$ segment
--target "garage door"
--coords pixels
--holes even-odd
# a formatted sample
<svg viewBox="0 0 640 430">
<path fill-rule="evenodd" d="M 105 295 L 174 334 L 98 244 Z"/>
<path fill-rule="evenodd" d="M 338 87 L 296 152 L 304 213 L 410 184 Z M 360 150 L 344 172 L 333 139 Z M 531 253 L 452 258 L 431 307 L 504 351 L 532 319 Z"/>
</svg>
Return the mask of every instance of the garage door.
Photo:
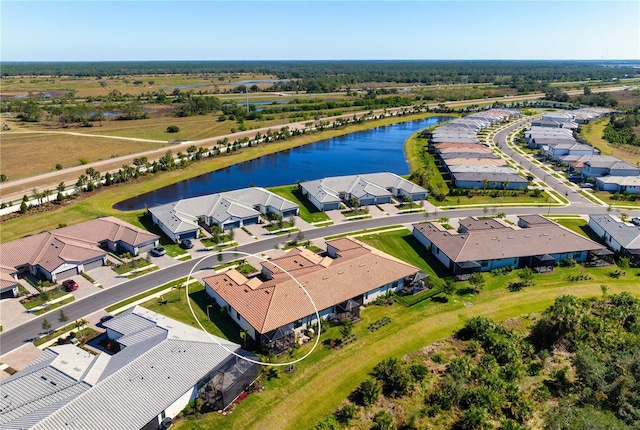
<svg viewBox="0 0 640 430">
<path fill-rule="evenodd" d="M 255 216 L 257 217 L 250 218 L 243 220 L 243 225 L 253 225 L 258 223 L 259 219 L 259 217 Z"/>
<path fill-rule="evenodd" d="M 240 227 L 240 221 L 236 221 L 236 222 L 225 224 L 223 227 L 224 230 L 228 230 L 238 228 Z"/>
<path fill-rule="evenodd" d="M 286 218 L 297 215 L 296 214 L 296 210 L 290 210 L 288 211 L 284 211 L 283 214 L 283 218 Z"/>
<path fill-rule="evenodd" d="M 391 197 L 389 196 L 385 197 L 381 197 L 377 199 L 377 203 L 380 204 L 390 203 L 391 201 Z"/>
<path fill-rule="evenodd" d="M 339 207 L 340 203 L 328 203 L 323 206 L 325 211 L 328 210 L 335 210 L 339 209 Z"/>
<path fill-rule="evenodd" d="M 187 239 L 196 239 L 197 237 L 198 230 L 193 230 L 195 231 L 184 232 L 179 235 L 180 236 L 180 240 Z"/>
<path fill-rule="evenodd" d="M 103 266 L 103 260 L 101 259 L 88 263 L 84 264 L 84 270 L 85 272 Z"/>
<path fill-rule="evenodd" d="M 374 204 L 374 198 L 365 198 L 367 199 L 362 199 L 360 200 L 360 204 L 363 206 L 370 205 Z"/>
<path fill-rule="evenodd" d="M 74 276 L 78 274 L 77 267 L 75 267 L 55 274 L 57 281 L 58 281 Z"/>
</svg>

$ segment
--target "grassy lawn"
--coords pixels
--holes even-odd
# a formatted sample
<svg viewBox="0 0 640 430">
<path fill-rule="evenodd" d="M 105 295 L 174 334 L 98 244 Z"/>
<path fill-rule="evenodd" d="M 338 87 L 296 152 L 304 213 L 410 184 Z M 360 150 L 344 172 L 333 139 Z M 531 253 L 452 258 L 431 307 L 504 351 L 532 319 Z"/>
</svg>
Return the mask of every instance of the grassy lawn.
<svg viewBox="0 0 640 430">
<path fill-rule="evenodd" d="M 629 201 L 618 199 L 613 199 L 613 194 L 605 191 L 601 192 L 593 191 L 593 195 L 595 196 L 609 205 L 614 206 L 625 206 L 637 208 L 640 208 L 640 201 Z"/>
<path fill-rule="evenodd" d="M 142 258 L 137 258 L 131 260 L 127 262 L 124 262 L 120 264 L 112 266 L 112 270 L 116 272 L 117 274 L 121 275 L 132 271 L 136 269 L 141 269 L 152 264 L 149 260 Z"/>
<path fill-rule="evenodd" d="M 604 127 L 609 123 L 609 117 L 603 117 L 581 127 L 579 135 L 590 144 L 600 150 L 602 155 L 611 155 L 634 164 L 640 162 L 640 148 L 635 147 L 628 145 L 612 145 L 603 138 Z"/>
<path fill-rule="evenodd" d="M 299 205 L 299 216 L 305 221 L 309 223 L 327 221 L 331 220 L 326 213 L 317 209 L 298 189 L 297 185 L 287 185 L 284 186 L 269 188 L 270 191 L 278 195 Z"/>
<path fill-rule="evenodd" d="M 31 309 L 38 306 L 43 305 L 46 301 L 50 301 L 63 296 L 70 294 L 62 288 L 58 287 L 48 291 L 47 292 L 48 297 L 45 301 L 41 294 L 28 298 L 20 300 L 20 303 L 27 309 Z"/>
<path fill-rule="evenodd" d="M 202 428 L 252 428 L 256 429 L 271 428 L 288 429 L 311 428 L 329 412 L 335 410 L 368 374 L 378 362 L 391 356 L 396 357 L 411 353 L 437 340 L 450 335 L 464 324 L 465 320 L 476 315 L 483 315 L 499 320 L 519 315 L 538 312 L 550 305 L 558 295 L 571 294 L 582 296 L 593 296 L 601 294 L 600 284 L 606 281 L 610 294 L 626 290 L 638 295 L 637 278 L 627 275 L 628 280 L 613 280 L 604 274 L 607 269 L 588 271 L 595 278 L 591 281 L 568 284 L 564 279 L 571 268 L 552 275 L 539 275 L 535 277 L 536 285 L 516 293 L 509 293 L 506 288 L 507 281 L 516 279 L 515 273 L 507 276 L 487 277 L 488 285 L 480 295 L 473 295 L 443 303 L 427 300 L 408 308 L 398 304 L 388 307 L 370 306 L 361 312 L 362 322 L 356 324 L 354 330 L 357 340 L 339 351 L 320 346 L 308 359 L 297 364 L 297 371 L 293 374 L 278 373 L 278 377 L 266 382 L 263 393 L 249 395 L 230 415 L 224 417 L 216 413 L 209 414 L 197 421 L 183 421 L 177 425 L 177 429 Z M 386 316 L 393 322 L 371 333 L 366 327 Z M 324 339 L 338 337 L 336 327 L 323 334 Z M 300 357 L 311 347 L 307 344 L 295 352 L 293 357 Z M 462 301 L 471 301 L 473 306 L 464 306 Z"/>
<path fill-rule="evenodd" d="M 476 205 L 480 206 L 485 205 L 498 206 L 502 205 L 523 203 L 528 205 L 532 205 L 540 207 L 544 207 L 548 206 L 550 201 L 553 207 L 559 204 L 549 196 L 545 189 L 540 197 L 534 197 L 530 193 L 514 196 L 504 196 L 500 195 L 493 197 L 490 195 L 474 195 L 470 197 L 464 196 L 453 196 L 447 195 L 443 201 L 437 201 L 430 195 L 428 199 L 431 204 L 442 207 L 447 206 L 472 205 Z"/>
<path fill-rule="evenodd" d="M 146 297 L 157 293 L 166 289 L 168 289 L 185 282 L 187 278 L 181 278 L 162 285 L 155 288 L 142 293 L 110 306 L 105 309 L 108 312 L 112 312 L 125 306 L 145 298 Z"/>
<path fill-rule="evenodd" d="M 132 279 L 160 269 L 156 266 L 145 266 L 144 268 L 140 269 L 139 269 L 133 273 L 126 275 L 127 280 L 128 279 Z"/>
<path fill-rule="evenodd" d="M 199 283 L 193 283 L 189 285 L 189 298 L 192 302 L 194 312 L 196 317 L 208 332 L 217 336 L 231 340 L 242 345 L 242 340 L 240 337 L 240 329 L 219 309 L 214 305 L 209 310 L 210 322 L 207 318 L 207 305 L 213 305 L 213 301 L 206 293 L 203 285 Z M 175 289 L 163 295 L 162 299 L 151 299 L 141 305 L 146 308 L 182 322 L 189 325 L 199 328 L 195 320 L 188 307 L 185 289 Z"/>
<path fill-rule="evenodd" d="M 73 302 L 75 299 L 75 297 L 70 297 L 60 301 L 52 304 L 46 307 L 36 311 L 32 312 L 33 315 L 41 315 L 48 312 L 67 304 Z"/>
<path fill-rule="evenodd" d="M 323 239 L 330 240 L 339 238 L 347 236 L 357 236 L 369 233 L 378 232 L 394 229 L 405 228 L 401 225 L 389 225 L 391 226 L 380 227 L 371 229 L 367 229 L 338 235 L 328 236 Z"/>
</svg>

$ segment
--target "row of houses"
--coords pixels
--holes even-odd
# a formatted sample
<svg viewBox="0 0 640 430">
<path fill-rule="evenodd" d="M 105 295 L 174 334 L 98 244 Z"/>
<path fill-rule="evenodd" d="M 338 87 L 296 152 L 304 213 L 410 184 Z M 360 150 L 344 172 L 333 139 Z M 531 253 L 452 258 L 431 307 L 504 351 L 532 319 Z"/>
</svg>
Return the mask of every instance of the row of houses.
<svg viewBox="0 0 640 430">
<path fill-rule="evenodd" d="M 409 199 L 413 201 L 426 200 L 428 193 L 426 189 L 393 173 L 386 172 L 377 173 L 331 177 L 310 181 L 299 182 L 299 188 L 302 194 L 317 208 L 322 211 L 339 209 L 342 202 L 350 205 L 354 200 L 362 206 L 391 203 L 393 197 L 400 200 Z"/>
<path fill-rule="evenodd" d="M 493 153 L 489 147 L 481 144 L 477 136 L 479 131 L 493 124 L 506 121 L 521 115 L 520 111 L 512 109 L 492 109 L 469 115 L 442 125 L 431 132 L 422 135 L 430 139 L 430 149 L 437 157 L 446 173 L 450 176 L 453 186 L 458 188 L 527 189 L 528 181 L 519 175 L 516 170 L 508 166 L 507 161 Z"/>
<path fill-rule="evenodd" d="M 600 155 L 600 151 L 584 142 L 574 137 L 574 133 L 580 125 L 615 111 L 605 108 L 585 108 L 572 111 L 551 112 L 544 115 L 541 120 L 533 121 L 530 127 L 523 133 L 528 147 L 541 150 L 547 158 L 567 166 L 572 173 L 578 174 L 585 180 L 592 180 L 595 184 L 596 188 L 604 191 L 637 193 L 640 189 L 640 167 L 631 163 L 626 162 L 616 157 Z"/>
<path fill-rule="evenodd" d="M 224 230 L 229 230 L 259 223 L 263 215 L 276 214 L 286 218 L 297 215 L 299 211 L 299 205 L 272 192 L 260 187 L 247 188 L 186 199 L 150 208 L 149 212 L 152 220 L 170 239 L 176 242 L 186 239 L 194 239 L 198 237 L 201 227 L 210 230 L 215 227 Z"/>
<path fill-rule="evenodd" d="M 4 429 L 71 430 L 113 429 L 150 430 L 169 428 L 172 419 L 198 396 L 213 410 L 221 410 L 230 404 L 257 376 L 259 366 L 243 358 L 259 361 L 258 357 L 241 349 L 239 345 L 140 307 L 135 307 L 104 323 L 110 352 L 104 352 L 94 355 L 72 344 L 46 348 L 33 363 L 0 383 L 0 427 Z"/>
<path fill-rule="evenodd" d="M 633 264 L 640 264 L 640 226 L 635 225 L 624 221 L 616 216 L 607 214 L 598 214 L 594 215 L 589 215 L 589 226 L 596 235 L 600 237 L 605 244 L 612 250 L 618 254 L 629 258 Z"/>
<path fill-rule="evenodd" d="M 90 221 L 26 237 L 13 241 L 0 244 L 0 253 L 2 260 L 0 267 L 0 285 L 2 292 L 16 295 L 18 286 L 9 284 L 20 276 L 30 275 L 37 279 L 44 279 L 53 282 L 70 277 L 107 264 L 107 254 L 111 252 L 119 254 L 129 252 L 133 257 L 147 251 L 159 244 L 159 236 L 129 224 L 114 217 L 102 217 Z"/>
</svg>

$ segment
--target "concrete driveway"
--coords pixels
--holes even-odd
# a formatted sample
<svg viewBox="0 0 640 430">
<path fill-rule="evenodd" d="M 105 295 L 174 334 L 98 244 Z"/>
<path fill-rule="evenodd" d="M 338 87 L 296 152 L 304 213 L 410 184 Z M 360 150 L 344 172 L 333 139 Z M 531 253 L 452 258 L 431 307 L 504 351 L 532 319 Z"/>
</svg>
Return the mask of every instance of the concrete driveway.
<svg viewBox="0 0 640 430">
<path fill-rule="evenodd" d="M 27 321 L 34 319 L 35 316 L 27 312 L 23 305 L 19 302 L 19 298 L 8 298 L 0 300 L 0 325 L 2 325 L 4 331 L 9 330 Z"/>
</svg>

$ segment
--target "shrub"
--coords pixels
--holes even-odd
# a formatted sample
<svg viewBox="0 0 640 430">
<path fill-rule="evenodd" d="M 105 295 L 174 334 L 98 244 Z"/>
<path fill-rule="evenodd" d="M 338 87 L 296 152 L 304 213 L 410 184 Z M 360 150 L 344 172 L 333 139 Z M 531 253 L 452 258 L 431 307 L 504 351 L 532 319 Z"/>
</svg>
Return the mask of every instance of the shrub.
<svg viewBox="0 0 640 430">
<path fill-rule="evenodd" d="M 179 132 L 179 127 L 175 125 L 171 125 L 167 127 L 166 132 L 169 133 L 175 133 Z"/>
<path fill-rule="evenodd" d="M 368 379 L 368 380 L 363 381 L 353 393 L 352 396 L 355 403 L 365 407 L 371 406 L 377 402 L 379 398 L 382 391 L 380 384 L 375 380 Z"/>
<path fill-rule="evenodd" d="M 348 403 L 342 407 L 337 410 L 334 414 L 338 422 L 339 422 L 345 425 L 349 425 L 353 419 L 355 419 L 358 415 L 358 409 L 353 403 Z"/>
</svg>

